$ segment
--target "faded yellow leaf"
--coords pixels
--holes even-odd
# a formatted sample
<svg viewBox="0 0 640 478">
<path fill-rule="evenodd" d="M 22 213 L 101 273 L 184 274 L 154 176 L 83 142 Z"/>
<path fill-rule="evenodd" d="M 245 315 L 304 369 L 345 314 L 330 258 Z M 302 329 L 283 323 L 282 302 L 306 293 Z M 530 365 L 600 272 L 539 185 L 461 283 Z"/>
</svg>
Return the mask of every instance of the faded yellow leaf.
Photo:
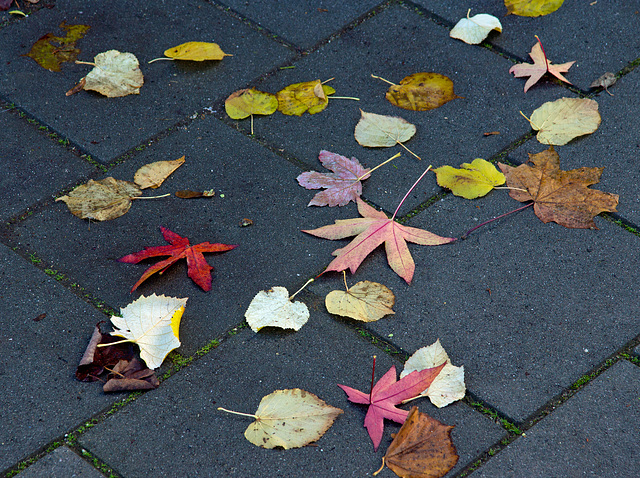
<svg viewBox="0 0 640 478">
<path fill-rule="evenodd" d="M 451 190 L 454 195 L 470 199 L 474 199 L 488 194 L 494 187 L 505 183 L 505 176 L 491 163 L 481 158 L 476 158 L 470 163 L 463 163 L 460 170 L 449 166 L 443 166 L 432 170 L 436 173 L 438 185 Z"/>
<path fill-rule="evenodd" d="M 450 37 L 461 40 L 468 44 L 478 44 L 485 40 L 492 30 L 502 32 L 502 26 L 498 18 L 492 15 L 486 14 L 479 14 L 469 18 L 469 11 L 466 18 L 461 19 L 450 32 Z"/>
<path fill-rule="evenodd" d="M 292 84 L 279 91 L 276 95 L 278 102 L 278 111 L 286 115 L 294 115 L 299 116 L 306 112 L 310 114 L 315 114 L 320 112 L 325 109 L 328 104 L 328 95 L 335 93 L 335 89 L 330 86 L 322 84 L 320 80 L 311 81 Z"/>
<path fill-rule="evenodd" d="M 386 99 L 393 104 L 404 109 L 416 111 L 425 111 L 437 108 L 456 98 L 462 98 L 454 94 L 454 86 L 452 81 L 446 76 L 436 73 L 427 73 L 423 72 L 413 74 L 404 78 L 398 85 L 391 86 L 386 94 Z"/>
<path fill-rule="evenodd" d="M 592 133 L 598 129 L 601 119 L 598 109 L 598 103 L 593 99 L 570 98 L 561 98 L 554 101 L 545 103 L 533 112 L 529 121 L 534 130 L 538 130 L 537 138 L 540 143 L 551 145 L 564 145 L 576 137 Z"/>
<path fill-rule="evenodd" d="M 376 321 L 387 315 L 396 313 L 392 310 L 395 301 L 395 297 L 392 291 L 382 284 L 366 281 L 361 281 L 345 291 L 337 290 L 330 292 L 325 299 L 325 305 L 330 313 L 342 316 L 350 317 L 357 320 L 365 322 L 371 322 Z"/>
<path fill-rule="evenodd" d="M 233 119 L 244 119 L 254 114 L 269 115 L 275 112 L 278 106 L 278 101 L 275 95 L 251 88 L 239 90 L 231 94 L 225 101 L 225 110 L 229 117 Z"/>
<path fill-rule="evenodd" d="M 354 134 L 356 140 L 361 146 L 372 147 L 390 147 L 409 140 L 416 132 L 416 127 L 412 124 L 400 117 L 387 116 L 370 113 L 361 110 L 361 118 L 356 126 Z"/>
<path fill-rule="evenodd" d="M 187 42 L 166 50 L 164 51 L 164 55 L 175 60 L 205 61 L 206 60 L 221 60 L 226 56 L 234 56 L 229 54 L 224 53 L 218 44 L 205 42 Z"/>
<path fill-rule="evenodd" d="M 76 46 L 76 42 L 83 37 L 90 28 L 88 25 L 69 25 L 63 21 L 58 27 L 67 32 L 64 37 L 57 36 L 52 33 L 48 33 L 40 38 L 26 55 L 36 61 L 40 66 L 51 71 L 61 71 L 61 63 L 74 61 L 77 57 L 80 51 Z"/>
<path fill-rule="evenodd" d="M 185 156 L 182 156 L 181 158 L 169 161 L 159 161 L 147 164 L 137 170 L 134 176 L 134 181 L 141 189 L 152 188 L 158 188 L 164 181 L 170 175 L 185 162 Z"/>
<path fill-rule="evenodd" d="M 555 11 L 563 4 L 564 0 L 503 0 L 509 14 L 514 14 L 519 16 L 534 17 L 546 15 Z"/>
<path fill-rule="evenodd" d="M 137 58 L 131 53 L 125 53 L 115 50 L 110 50 L 99 54 L 94 58 L 95 68 L 84 78 L 85 82 L 83 89 L 96 91 L 108 97 L 120 97 L 132 94 L 140 94 L 140 90 L 144 82 L 143 75 L 139 68 L 139 64 Z"/>
</svg>

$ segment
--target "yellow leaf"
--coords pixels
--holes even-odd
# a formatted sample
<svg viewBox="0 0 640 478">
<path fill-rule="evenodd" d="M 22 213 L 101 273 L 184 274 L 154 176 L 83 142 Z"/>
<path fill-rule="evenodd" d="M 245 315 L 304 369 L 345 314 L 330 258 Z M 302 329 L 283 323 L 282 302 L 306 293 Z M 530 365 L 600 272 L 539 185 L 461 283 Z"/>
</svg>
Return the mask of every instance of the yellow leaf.
<svg viewBox="0 0 640 478">
<path fill-rule="evenodd" d="M 470 199 L 474 199 L 488 194 L 494 187 L 505 183 L 505 176 L 497 170 L 495 166 L 489 162 L 481 158 L 477 158 L 471 163 L 463 163 L 460 170 L 449 166 L 443 166 L 432 170 L 436 173 L 438 184 L 442 187 L 450 189 L 454 195 Z"/>
<path fill-rule="evenodd" d="M 138 345 L 140 349 L 140 356 L 151 370 L 160 366 L 170 351 L 180 346 L 179 336 L 178 332 L 181 319 L 188 298 L 175 298 L 162 295 L 157 297 L 155 293 L 148 297 L 142 296 L 121 310 L 122 317 L 112 316 L 111 321 L 116 329 L 110 335 L 122 337 Z"/>
<path fill-rule="evenodd" d="M 319 80 L 305 82 L 292 84 L 279 91 L 276 95 L 278 102 L 278 111 L 286 115 L 294 115 L 299 116 L 306 112 L 310 114 L 315 114 L 325 109 L 328 104 L 328 95 L 335 93 L 335 89 L 327 85 L 323 85 Z"/>
<path fill-rule="evenodd" d="M 303 303 L 298 301 L 294 302 L 290 300 L 288 290 L 284 287 L 274 287 L 268 291 L 260 291 L 253 299 L 245 313 L 245 317 L 248 323 L 254 332 L 258 332 L 262 328 L 268 326 L 298 330 L 306 323 L 310 315 L 307 306 Z"/>
<path fill-rule="evenodd" d="M 456 98 L 462 98 L 454 94 L 453 82 L 446 76 L 436 73 L 426 73 L 422 72 L 413 74 L 404 78 L 399 85 L 395 85 L 391 86 L 386 94 L 386 99 L 393 104 L 404 109 L 416 111 L 425 111 L 437 108 L 450 101 Z"/>
<path fill-rule="evenodd" d="M 601 119 L 598 109 L 598 104 L 595 100 L 575 98 L 561 98 L 554 101 L 545 103 L 533 112 L 529 121 L 534 129 L 538 131 L 537 138 L 540 143 L 551 145 L 564 145 L 576 137 L 592 133 L 598 129 Z"/>
<path fill-rule="evenodd" d="M 229 54 L 224 53 L 218 44 L 205 42 L 188 42 L 169 49 L 164 52 L 164 55 L 175 60 L 188 60 L 193 61 L 216 60 L 221 60 L 226 56 L 234 56 Z"/>
<path fill-rule="evenodd" d="M 360 145 L 368 147 L 389 147 L 409 140 L 416 132 L 416 127 L 402 118 L 398 117 L 388 116 L 365 112 L 361 110 L 361 118 L 356 126 L 354 134 L 356 140 Z"/>
<path fill-rule="evenodd" d="M 139 68 L 139 64 L 137 58 L 131 53 L 124 53 L 117 50 L 111 50 L 98 54 L 94 59 L 95 67 L 90 73 L 86 75 L 84 89 L 96 91 L 108 97 L 120 97 L 132 94 L 140 94 L 140 90 L 144 82 L 143 75 Z"/>
<path fill-rule="evenodd" d="M 185 162 L 185 156 L 180 157 L 182 158 L 170 161 L 159 161 L 147 164 L 137 170 L 134 176 L 134 181 L 141 189 L 152 188 L 158 188 L 164 181 L 172 173 Z"/>
<path fill-rule="evenodd" d="M 246 429 L 245 434 L 246 439 L 255 445 L 265 448 L 271 449 L 279 446 L 288 449 L 301 447 L 318 440 L 332 425 L 337 416 L 343 413 L 341 409 L 332 407 L 312 393 L 297 388 L 276 391 L 262 398 L 259 406 L 254 416 L 256 420 Z"/>
<path fill-rule="evenodd" d="M 563 4 L 564 0 L 504 0 L 504 2 L 509 14 L 514 14 L 519 16 L 534 17 L 546 15 L 555 11 Z"/>
<path fill-rule="evenodd" d="M 392 291 L 382 284 L 366 281 L 361 281 L 345 291 L 337 290 L 330 292 L 325 299 L 325 305 L 330 313 L 342 316 L 350 317 L 360 321 L 367 322 L 377 321 L 386 315 L 395 314 L 392 308 L 395 302 L 395 297 Z"/>
<path fill-rule="evenodd" d="M 229 117 L 233 119 L 243 119 L 248 117 L 253 114 L 269 115 L 275 112 L 278 106 L 278 101 L 275 95 L 251 88 L 239 90 L 231 94 L 225 101 L 225 109 Z"/>
</svg>

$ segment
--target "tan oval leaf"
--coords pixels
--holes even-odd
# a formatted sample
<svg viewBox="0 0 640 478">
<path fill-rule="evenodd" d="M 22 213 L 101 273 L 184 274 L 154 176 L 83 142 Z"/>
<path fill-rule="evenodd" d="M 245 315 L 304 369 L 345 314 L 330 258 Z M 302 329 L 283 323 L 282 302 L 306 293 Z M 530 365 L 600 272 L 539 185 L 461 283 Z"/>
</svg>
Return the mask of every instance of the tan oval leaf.
<svg viewBox="0 0 640 478">
<path fill-rule="evenodd" d="M 377 321 L 386 315 L 395 314 L 392 308 L 395 302 L 395 297 L 392 291 L 382 284 L 368 281 L 360 281 L 346 291 L 336 290 L 329 293 L 324 300 L 328 311 L 333 314 L 349 317 L 360 321 L 367 322 Z"/>
<path fill-rule="evenodd" d="M 137 170 L 134 176 L 134 181 L 141 189 L 152 188 L 158 188 L 164 181 L 170 175 L 185 162 L 185 156 L 182 156 L 181 158 L 169 161 L 159 161 L 147 164 Z"/>
<path fill-rule="evenodd" d="M 425 111 L 437 108 L 456 98 L 462 98 L 454 94 L 454 86 L 452 80 L 445 76 L 437 73 L 430 72 L 428 73 L 423 72 L 413 74 L 404 78 L 399 85 L 391 86 L 386 94 L 386 99 L 393 104 L 404 109 L 416 111 Z"/>
</svg>

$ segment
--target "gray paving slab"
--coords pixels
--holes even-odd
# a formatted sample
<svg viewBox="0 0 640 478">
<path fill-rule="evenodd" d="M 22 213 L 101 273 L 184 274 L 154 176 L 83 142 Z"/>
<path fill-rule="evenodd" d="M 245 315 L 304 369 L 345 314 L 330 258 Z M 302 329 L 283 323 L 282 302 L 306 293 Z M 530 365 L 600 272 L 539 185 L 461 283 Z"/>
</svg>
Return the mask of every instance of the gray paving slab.
<svg viewBox="0 0 640 478">
<path fill-rule="evenodd" d="M 72 450 L 65 446 L 61 446 L 50 453 L 23 471 L 19 473 L 20 478 L 39 478 L 43 477 L 52 478 L 101 478 L 105 476 L 99 472 L 76 454 Z"/>
<path fill-rule="evenodd" d="M 207 2 L 191 1 L 174 2 L 162 1 L 137 5 L 126 1 L 93 4 L 89 7 L 85 1 L 68 0 L 57 2 L 56 8 L 42 10 L 18 23 L 11 24 L 0 31 L 0 41 L 3 45 L 0 57 L 5 74 L 0 79 L 0 94 L 72 140 L 99 161 L 106 163 L 147 139 L 242 86 L 291 57 L 291 51 Z M 146 81 L 139 94 L 120 98 L 107 98 L 97 93 L 84 91 L 68 97 L 64 94 L 91 70 L 87 65 L 64 65 L 61 72 L 54 73 L 40 67 L 32 59 L 25 56 L 34 42 L 48 32 L 62 33 L 58 26 L 64 19 L 72 24 L 90 24 L 91 29 L 77 45 L 81 50 L 79 59 L 91 62 L 98 53 L 112 49 L 134 53 L 138 57 Z M 225 52 L 234 55 L 221 61 L 187 62 L 160 61 L 149 65 L 148 60 L 163 56 L 164 50 L 188 41 L 217 41 Z"/>
<path fill-rule="evenodd" d="M 2 351 L 0 358 L 0 407 L 3 411 L 0 426 L 0 472 L 33 453 L 109 405 L 115 398 L 104 394 L 99 386 L 79 382 L 74 379 L 75 370 L 90 337 L 93 326 L 105 317 L 62 287 L 53 279 L 31 265 L 5 246 L 0 245 L 0 324 L 0 344 Z"/>
<path fill-rule="evenodd" d="M 161 474 L 165 476 L 370 476 L 378 467 L 391 439 L 390 434 L 399 427 L 387 422 L 382 443 L 376 454 L 363 426 L 365 407 L 349 403 L 337 383 L 368 389 L 371 375 L 372 355 L 378 354 L 377 377 L 387 371 L 393 362 L 378 349 L 356 337 L 351 330 L 334 322 L 312 304 L 310 321 L 294 334 L 266 328 L 258 334 L 246 329 L 132 404 L 80 437 L 80 444 L 128 478 Z M 300 388 L 315 394 L 328 403 L 345 411 L 316 445 L 288 450 L 268 450 L 257 447 L 245 440 L 244 431 L 252 420 L 219 412 L 217 406 L 253 414 L 262 398 L 277 389 Z M 447 424 L 456 426 L 452 435 L 460 457 L 456 472 L 504 435 L 504 431 L 490 420 L 461 403 L 438 409 L 422 400 L 417 403 L 420 410 Z"/>
<path fill-rule="evenodd" d="M 402 157 L 380 169 L 364 185 L 364 195 L 389 211 L 394 211 L 402 197 L 430 163 L 435 167 L 447 164 L 458 165 L 478 157 L 488 158 L 528 132 L 531 128 L 517 111 L 532 111 L 544 102 L 572 94 L 563 88 L 552 85 L 543 86 L 533 94 L 523 95 L 521 83 L 510 81 L 506 74 L 511 63 L 493 52 L 479 48 L 470 53 L 467 45 L 450 39 L 446 28 L 408 9 L 393 6 L 367 20 L 356 29 L 348 31 L 321 48 L 295 62 L 295 68 L 280 71 L 259 85 L 260 89 L 274 93 L 291 83 L 336 77 L 330 83 L 336 90 L 335 96 L 355 96 L 361 101 L 331 100 L 324 111 L 314 115 L 286 116 L 278 113 L 254 121 L 254 133 L 318 170 L 322 169 L 317 158 L 320 150 L 324 149 L 350 157 L 354 156 L 370 168 L 401 151 Z M 453 80 L 455 93 L 463 98 L 455 99 L 437 109 L 424 112 L 413 112 L 393 106 L 384 98 L 389 85 L 370 76 L 374 74 L 398 83 L 406 76 L 423 71 L 440 73 Z M 354 130 L 360 118 L 360 110 L 379 114 L 401 117 L 416 125 L 417 133 L 405 145 L 424 159 L 420 162 L 399 146 L 391 148 L 364 148 L 355 141 Z M 409 211 L 439 189 L 433 177 L 427 177 L 410 197 L 401 211 Z M 239 122 L 240 127 L 249 129 L 249 120 Z M 485 132 L 499 131 L 499 135 L 483 136 Z"/>
<path fill-rule="evenodd" d="M 640 417 L 640 368 L 625 361 L 615 364 L 547 417 L 526 432 L 526 437 L 519 438 L 477 471 L 469 475 L 474 478 L 491 477 L 523 477 L 568 478 L 588 476 L 609 477 L 634 477 L 640 469 L 640 460 L 636 445 L 640 436 L 636 423 Z"/>
<path fill-rule="evenodd" d="M 600 218 L 595 219 L 600 230 L 571 230 L 552 223 L 544 225 L 529 209 L 480 228 L 464 241 L 440 246 L 408 246 L 417 265 L 412 285 L 407 285 L 388 267 L 383 249 L 376 250 L 348 280 L 350 284 L 363 280 L 382 282 L 396 293 L 396 315 L 368 324 L 369 328 L 398 346 L 411 353 L 439 338 L 455 365 L 465 365 L 468 390 L 513 420 L 520 423 L 636 336 L 640 332 L 639 311 L 632 287 L 640 280 L 640 273 L 629 259 L 640 254 L 640 242 L 636 236 Z M 473 202 L 450 196 L 410 220 L 409 225 L 457 238 L 475 225 L 519 206 L 505 191 L 495 191 L 486 197 Z M 344 289 L 339 274 L 332 273 L 332 281 L 312 283 L 312 290 L 322 295 L 333 289 Z M 342 247 L 347 241 L 333 241 L 336 247 Z"/>
<path fill-rule="evenodd" d="M 261 26 L 268 29 L 283 39 L 301 48 L 307 49 L 339 31 L 353 21 L 365 14 L 370 10 L 383 2 L 379 0 L 368 0 L 357 2 L 342 2 L 338 0 L 327 0 L 317 1 L 307 0 L 292 2 L 276 2 L 265 0 L 248 2 L 241 0 L 223 0 L 222 3 Z"/>
<path fill-rule="evenodd" d="M 640 18 L 640 11 L 637 3 L 623 0 L 614 0 L 606 2 L 585 2 L 574 0 L 568 0 L 556 11 L 547 15 L 536 17 L 523 17 L 515 15 L 506 15 L 507 11 L 504 3 L 487 0 L 479 0 L 466 4 L 462 2 L 451 2 L 444 0 L 415 0 L 416 3 L 448 21 L 451 26 L 466 16 L 467 10 L 471 8 L 471 15 L 486 13 L 496 16 L 501 22 L 503 29 L 501 34 L 492 33 L 488 40 L 493 44 L 522 59 L 531 62 L 528 53 L 536 42 L 534 35 L 540 36 L 548 58 L 555 64 L 576 61 L 565 77 L 581 90 L 589 90 L 590 83 L 606 72 L 617 72 L 637 58 L 640 44 L 637 38 L 626 34 L 630 31 L 636 31 Z M 524 79 L 514 80 L 522 82 L 524 88 Z M 599 28 L 592 28 L 596 22 Z M 509 75 L 505 70 L 505 78 Z"/>
<path fill-rule="evenodd" d="M 40 200 L 49 198 L 58 190 L 66 185 L 71 185 L 81 178 L 95 171 L 95 168 L 58 145 L 44 134 L 9 110 L 0 110 L 0 128 L 3 133 L 3 139 L 0 143 L 0 153 L 4 166 L 4 173 L 0 178 L 0 200 L 3 206 L 0 212 L 0 219 L 5 220 L 19 213 Z"/>
<path fill-rule="evenodd" d="M 591 187 L 620 195 L 618 213 L 633 224 L 640 224 L 640 196 L 636 186 L 640 180 L 640 170 L 638 166 L 640 125 L 635 121 L 630 121 L 640 108 L 640 101 L 635 93 L 640 86 L 640 70 L 636 69 L 619 80 L 612 90 L 613 96 L 603 93 L 598 95 L 596 99 L 602 119 L 600 127 L 593 134 L 578 138 L 563 146 L 557 146 L 556 150 L 560 156 L 561 168 L 565 170 L 583 167 L 604 167 L 601 182 Z M 528 161 L 529 154 L 537 153 L 547 148 L 536 141 L 530 141 L 510 154 L 513 159 L 520 162 Z"/>
<path fill-rule="evenodd" d="M 346 209 L 306 208 L 308 197 L 294 179 L 301 171 L 284 159 L 266 150 L 210 115 L 177 132 L 109 173 L 116 178 L 131 180 L 139 167 L 153 161 L 173 159 L 186 155 L 186 163 L 159 188 L 145 195 L 158 195 L 184 189 L 215 189 L 216 198 L 185 200 L 175 197 L 135 202 L 127 214 L 114 220 L 91 224 L 71 215 L 61 201 L 32 216 L 14 229 L 18 243 L 43 259 L 113 307 L 123 307 L 141 294 L 148 295 L 154 293 L 189 298 L 181 328 L 182 352 L 191 353 L 208 341 L 244 319 L 244 312 L 257 291 L 280 285 L 297 288 L 324 268 L 326 258 L 334 248 L 332 244 L 317 245 L 301 229 L 318 227 L 340 217 L 347 218 L 352 212 Z M 161 225 L 196 243 L 209 241 L 240 245 L 235 249 L 223 254 L 206 254 L 208 262 L 215 268 L 212 291 L 204 292 L 188 278 L 185 260 L 176 264 L 160 276 L 149 278 L 133 295 L 128 291 L 154 260 L 139 264 L 118 263 L 116 259 L 147 247 L 166 245 L 159 229 Z M 253 226 L 240 227 L 243 217 L 253 220 Z"/>
</svg>

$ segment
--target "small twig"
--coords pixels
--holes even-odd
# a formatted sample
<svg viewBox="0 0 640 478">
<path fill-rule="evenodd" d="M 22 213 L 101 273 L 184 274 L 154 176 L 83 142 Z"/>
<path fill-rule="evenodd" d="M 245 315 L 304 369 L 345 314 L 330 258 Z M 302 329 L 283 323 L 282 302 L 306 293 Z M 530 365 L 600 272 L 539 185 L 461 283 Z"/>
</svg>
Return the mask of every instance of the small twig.
<svg viewBox="0 0 640 478">
<path fill-rule="evenodd" d="M 371 74 L 371 77 L 377 79 L 378 79 L 387 83 L 394 86 L 396 86 L 398 85 L 394 83 L 379 76 L 378 76 Z"/>
<path fill-rule="evenodd" d="M 107 367 L 108 366 L 103 366 L 103 368 L 111 373 L 121 376 L 122 378 L 126 378 L 127 377 L 123 374 Z"/>
<path fill-rule="evenodd" d="M 289 300 L 293 300 L 293 298 L 307 286 L 307 285 L 315 280 L 314 278 L 311 278 L 297 291 L 292 295 L 289 298 Z"/>
<path fill-rule="evenodd" d="M 467 238 L 470 233 L 474 231 L 480 227 L 511 214 L 515 213 L 532 206 L 535 203 L 533 202 L 530 203 L 524 206 L 498 216 L 486 221 L 475 227 L 466 232 L 461 238 L 463 240 Z"/>
<path fill-rule="evenodd" d="M 250 417 L 256 419 L 257 419 L 256 415 L 239 412 L 234 411 L 226 409 L 222 407 L 218 407 L 217 409 L 221 411 L 224 411 L 228 413 L 244 416 Z"/>
</svg>

